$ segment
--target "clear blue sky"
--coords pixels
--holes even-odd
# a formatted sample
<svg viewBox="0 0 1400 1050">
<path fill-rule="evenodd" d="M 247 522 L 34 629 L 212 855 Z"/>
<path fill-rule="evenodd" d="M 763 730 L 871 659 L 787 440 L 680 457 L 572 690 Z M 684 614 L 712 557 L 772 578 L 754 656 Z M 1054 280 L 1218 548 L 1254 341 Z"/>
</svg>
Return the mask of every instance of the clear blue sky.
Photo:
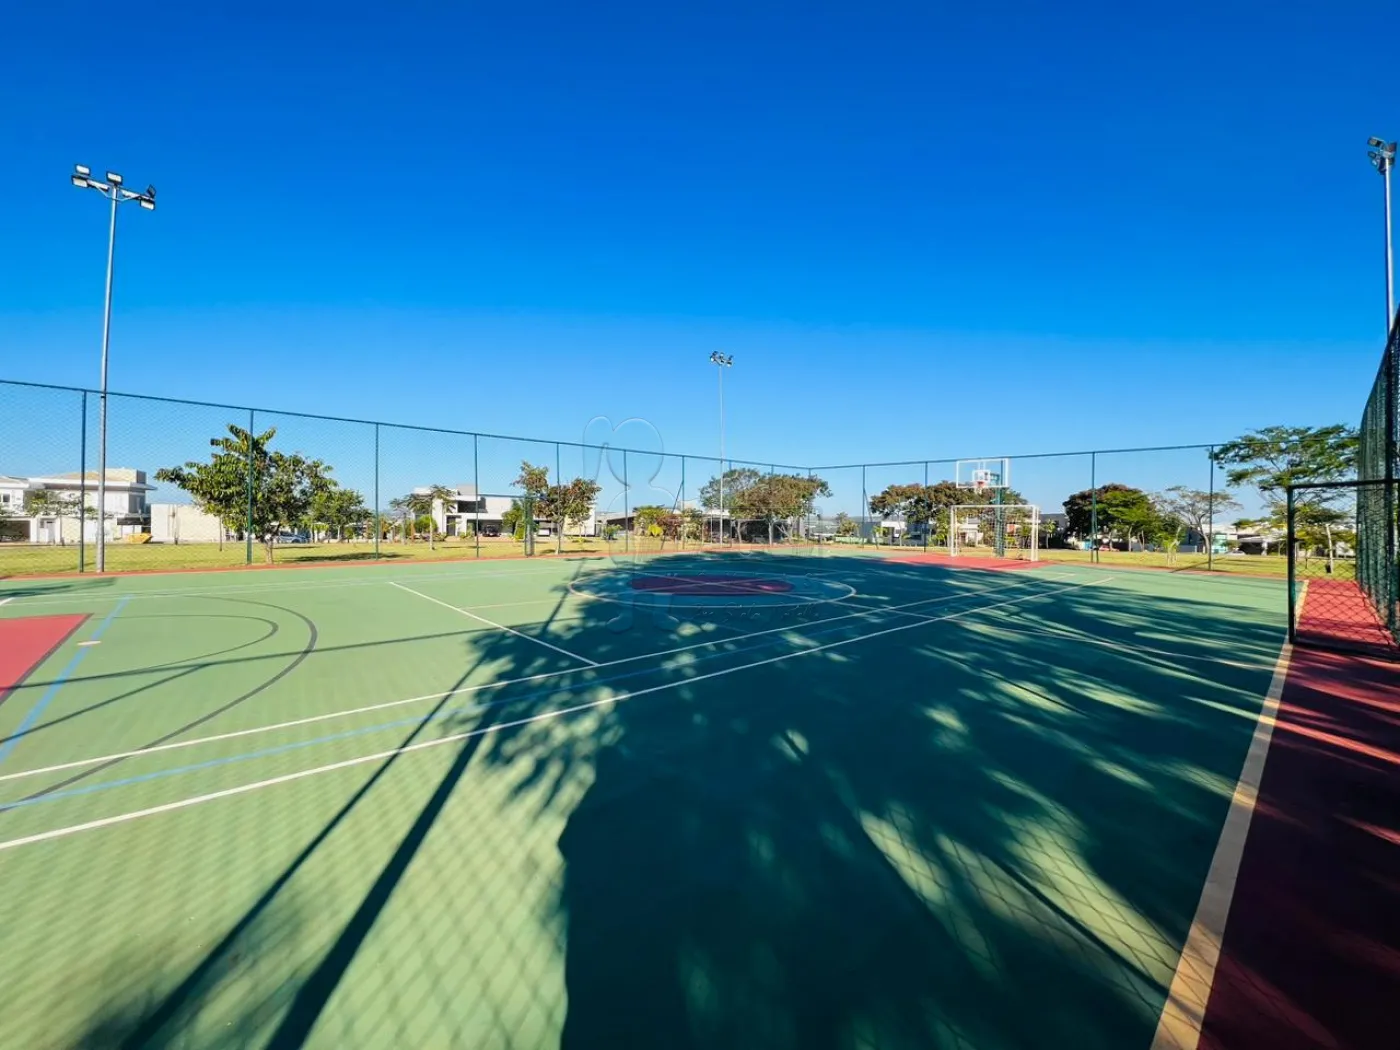
<svg viewBox="0 0 1400 1050">
<path fill-rule="evenodd" d="M 1384 49 L 1400 36 L 1400 4 L 1376 3 L 1086 4 L 748 4 L 680 14 L 663 5 L 355 5 L 133 5 L 124 18 L 23 4 L 7 14 L 0 78 L 0 151 L 6 196 L 0 305 L 0 377 L 95 386 L 106 231 L 102 200 L 66 182 L 74 161 L 159 187 L 157 213 L 124 207 L 119 224 L 112 388 L 575 440 L 593 415 L 651 419 L 669 448 L 712 453 L 718 445 L 712 349 L 736 356 L 726 380 L 729 455 L 807 464 L 1220 440 L 1261 424 L 1356 421 L 1382 345 L 1381 182 L 1364 157 L 1367 135 L 1400 136 L 1400 71 Z M 201 420 L 171 418 L 166 429 L 202 443 Z"/>
</svg>

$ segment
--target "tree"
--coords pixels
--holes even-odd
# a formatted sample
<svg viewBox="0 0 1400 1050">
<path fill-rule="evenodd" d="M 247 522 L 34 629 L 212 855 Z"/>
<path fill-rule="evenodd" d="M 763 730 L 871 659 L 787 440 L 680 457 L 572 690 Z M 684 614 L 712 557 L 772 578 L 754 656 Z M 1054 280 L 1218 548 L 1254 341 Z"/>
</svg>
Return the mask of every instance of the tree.
<svg viewBox="0 0 1400 1050">
<path fill-rule="evenodd" d="M 738 479 L 743 483 L 731 501 L 726 479 L 725 503 L 738 517 L 764 520 L 768 526 L 768 542 L 772 544 L 774 522 L 797 519 L 812 514 L 817 496 L 831 496 L 831 491 L 827 483 L 819 477 L 793 474 L 764 474 L 745 468 L 752 477 Z M 718 481 L 713 478 L 702 490 L 702 503 L 705 498 L 705 491 Z"/>
<path fill-rule="evenodd" d="M 562 553 L 563 534 L 569 523 L 580 523 L 590 516 L 602 486 L 595 481 L 578 476 L 565 484 L 549 484 L 549 468 L 522 461 L 519 475 L 513 483 L 520 487 L 531 502 L 533 520 L 551 522 L 556 536 L 556 551 Z"/>
<path fill-rule="evenodd" d="M 510 507 L 502 513 L 502 526 L 503 532 L 518 536 L 520 529 L 523 525 L 524 515 L 524 508 L 519 500 L 512 499 Z"/>
<path fill-rule="evenodd" d="M 1359 438 L 1356 429 L 1340 424 L 1322 427 L 1304 427 L 1272 426 L 1248 433 L 1215 449 L 1212 456 L 1216 463 L 1228 467 L 1227 480 L 1231 486 L 1253 485 L 1267 505 L 1275 509 L 1286 504 L 1286 488 L 1291 485 L 1335 482 L 1349 479 L 1355 472 Z M 1296 495 L 1295 505 L 1326 506 L 1345 495 L 1341 490 L 1324 490 L 1303 490 Z"/>
<path fill-rule="evenodd" d="M 312 522 L 334 530 L 338 539 L 343 540 L 345 529 L 362 524 L 372 516 L 361 494 L 357 490 L 342 488 L 332 482 L 313 496 L 309 514 Z"/>
<path fill-rule="evenodd" d="M 904 521 L 910 525 L 927 527 L 934 543 L 945 542 L 951 507 L 961 505 L 990 505 L 996 502 L 996 492 L 990 491 L 980 493 L 960 487 L 952 480 L 942 480 L 930 485 L 914 484 L 892 485 L 869 500 L 870 512 L 878 518 L 891 518 Z M 1022 496 L 1012 490 L 1004 490 L 1002 502 L 1009 504 L 1023 502 Z"/>
<path fill-rule="evenodd" d="M 1313 551 L 1324 550 L 1327 558 L 1326 570 L 1329 574 L 1335 571 L 1336 547 L 1339 542 L 1355 543 L 1355 531 L 1345 527 L 1352 515 L 1338 508 L 1308 504 L 1299 506 L 1295 505 L 1294 534 L 1306 560 Z"/>
<path fill-rule="evenodd" d="M 581 524 L 592 515 L 601 486 L 597 481 L 580 477 L 576 477 L 566 484 L 553 485 L 546 490 L 544 505 L 549 518 L 554 524 L 557 540 L 557 551 L 562 553 L 562 535 L 570 524 Z"/>
<path fill-rule="evenodd" d="M 1103 535 L 1113 536 L 1138 529 L 1149 520 L 1148 514 L 1151 510 L 1151 501 L 1144 491 L 1119 483 L 1107 483 L 1095 489 L 1087 489 L 1073 494 L 1064 501 L 1067 531 L 1080 536 L 1087 536 L 1096 544 Z M 1096 501 L 1098 536 L 1092 535 Z"/>
<path fill-rule="evenodd" d="M 435 549 L 436 522 L 432 515 L 436 502 L 454 498 L 455 493 L 445 486 L 435 484 L 415 489 L 407 495 L 391 500 L 390 505 L 407 525 L 407 533 L 410 538 L 420 528 L 428 534 L 430 549 Z"/>
<path fill-rule="evenodd" d="M 681 538 L 698 540 L 702 538 L 704 522 L 704 513 L 699 508 L 687 507 L 682 509 L 680 513 L 681 523 Z"/>
<path fill-rule="evenodd" d="M 633 509 L 632 513 L 634 521 L 639 531 L 649 531 L 652 527 L 657 526 L 671 513 L 668 509 L 660 505 L 643 505 Z"/>
<path fill-rule="evenodd" d="M 753 468 L 743 467 L 725 471 L 720 478 L 712 478 L 702 486 L 700 493 L 701 506 L 707 510 L 723 510 L 733 513 L 743 493 L 765 475 Z M 720 506 L 720 493 L 721 487 L 723 492 L 723 507 Z"/>
<path fill-rule="evenodd" d="M 329 479 L 330 468 L 320 461 L 273 450 L 269 447 L 277 432 L 273 427 L 259 435 L 234 425 L 228 425 L 228 435 L 209 439 L 214 452 L 208 462 L 190 461 L 181 466 L 162 468 L 155 473 L 157 480 L 170 483 L 189 494 L 199 508 L 217 518 L 225 528 L 259 536 L 265 544 L 266 561 L 274 561 L 274 544 L 278 530 L 304 523 L 314 498 L 334 483 Z"/>
<path fill-rule="evenodd" d="M 848 537 L 856 535 L 858 531 L 858 525 L 847 512 L 838 512 L 835 520 L 836 528 L 835 535 L 839 537 Z"/>
<path fill-rule="evenodd" d="M 1208 547 L 1213 541 L 1212 532 L 1214 523 L 1223 519 L 1228 513 L 1242 509 L 1242 505 L 1226 491 L 1209 492 L 1178 485 L 1169 488 L 1153 497 L 1153 501 L 1160 515 L 1178 519 L 1188 528 L 1201 537 Z"/>
</svg>

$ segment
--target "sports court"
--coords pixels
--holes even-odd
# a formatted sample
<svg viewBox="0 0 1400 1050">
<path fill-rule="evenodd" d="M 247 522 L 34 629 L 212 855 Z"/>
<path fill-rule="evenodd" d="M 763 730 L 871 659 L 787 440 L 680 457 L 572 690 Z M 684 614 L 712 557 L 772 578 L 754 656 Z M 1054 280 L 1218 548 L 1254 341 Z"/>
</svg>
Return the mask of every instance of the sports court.
<svg viewBox="0 0 1400 1050">
<path fill-rule="evenodd" d="M 1286 631 L 1280 582 L 1043 564 L 1012 572 L 819 548 L 795 552 L 380 566 L 0 582 L 0 632 L 11 689 L 0 705 L 0 980 L 7 991 L 6 1046 L 652 1046 L 679 1047 L 1152 1046 L 1246 757 Z"/>
</svg>

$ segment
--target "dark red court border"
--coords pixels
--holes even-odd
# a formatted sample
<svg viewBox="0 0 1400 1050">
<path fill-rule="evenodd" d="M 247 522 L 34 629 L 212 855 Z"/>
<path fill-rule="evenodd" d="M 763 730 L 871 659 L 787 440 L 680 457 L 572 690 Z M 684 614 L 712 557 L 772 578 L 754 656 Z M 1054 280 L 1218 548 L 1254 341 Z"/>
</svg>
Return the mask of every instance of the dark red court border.
<svg viewBox="0 0 1400 1050">
<path fill-rule="evenodd" d="M 899 564 L 911 564 L 934 565 L 962 569 L 978 569 L 992 571 L 1008 571 L 1027 570 L 1045 563 L 1026 560 L 973 556 L 954 557 L 946 554 L 928 553 L 886 557 L 886 561 Z"/>
<path fill-rule="evenodd" d="M 0 705 L 39 666 L 46 660 L 89 618 L 89 614 L 63 614 L 49 616 L 0 619 Z"/>
<path fill-rule="evenodd" d="M 695 574 L 634 576 L 629 585 L 635 590 L 672 595 L 699 596 L 743 596 L 789 593 L 793 588 L 790 582 L 777 578 L 705 573 Z"/>
<path fill-rule="evenodd" d="M 1393 662 L 1357 653 L 1339 653 L 1296 647 L 1280 697 L 1280 709 L 1239 874 L 1199 1045 L 1210 1050 L 1288 1050 L 1325 1047 L 1340 1050 L 1392 1050 L 1399 1044 L 1400 976 L 1400 668 Z M 1306 600 L 1299 626 L 1311 628 L 1308 605 Z"/>
</svg>

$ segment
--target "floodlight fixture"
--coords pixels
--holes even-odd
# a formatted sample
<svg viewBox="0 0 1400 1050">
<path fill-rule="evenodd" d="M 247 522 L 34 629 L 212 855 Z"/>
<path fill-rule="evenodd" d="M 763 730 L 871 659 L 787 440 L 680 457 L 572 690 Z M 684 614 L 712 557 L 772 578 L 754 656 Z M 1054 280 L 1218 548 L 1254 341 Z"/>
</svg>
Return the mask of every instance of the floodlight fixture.
<svg viewBox="0 0 1400 1050">
<path fill-rule="evenodd" d="M 139 198 L 139 204 L 142 209 L 150 211 L 155 211 L 155 202 L 148 197 L 143 196 Z"/>
<path fill-rule="evenodd" d="M 1367 141 L 1372 148 L 1367 155 L 1383 180 L 1384 204 L 1385 293 L 1386 299 L 1385 331 L 1388 339 L 1395 317 L 1394 275 L 1392 241 L 1391 173 L 1395 163 L 1397 143 L 1372 136 Z"/>
<path fill-rule="evenodd" d="M 109 171 L 106 175 L 107 180 L 114 185 L 120 186 L 123 180 L 120 174 Z"/>
<path fill-rule="evenodd" d="M 74 166 L 76 174 L 85 178 L 91 175 L 91 169 L 87 166 L 79 164 Z"/>
<path fill-rule="evenodd" d="M 80 174 L 73 174 L 70 178 L 71 183 L 80 188 L 85 188 L 88 184 L 88 180 Z"/>
</svg>

